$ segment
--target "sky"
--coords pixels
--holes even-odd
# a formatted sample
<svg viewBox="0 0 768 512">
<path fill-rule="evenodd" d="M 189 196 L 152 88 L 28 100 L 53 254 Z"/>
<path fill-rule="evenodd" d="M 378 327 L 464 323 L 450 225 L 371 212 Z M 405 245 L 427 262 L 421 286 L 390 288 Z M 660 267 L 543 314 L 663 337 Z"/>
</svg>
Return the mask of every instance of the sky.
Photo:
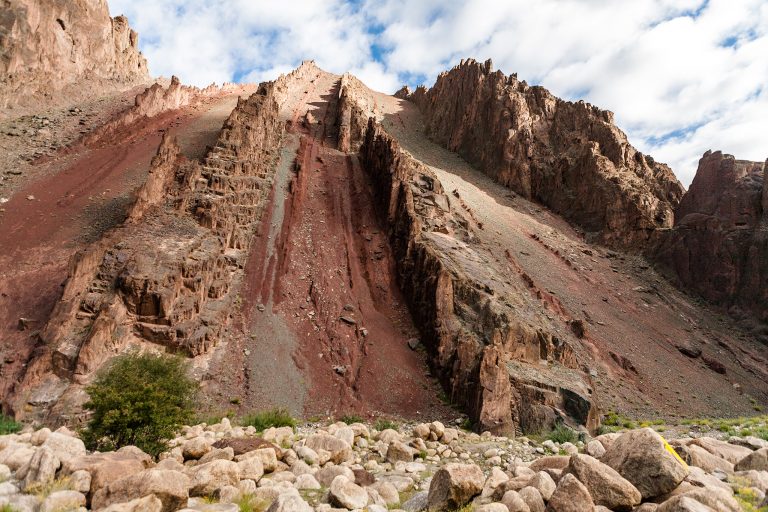
<svg viewBox="0 0 768 512">
<path fill-rule="evenodd" d="M 764 161 L 768 156 L 768 0 L 362 0 L 109 0 L 111 15 L 125 14 L 139 34 L 140 47 L 154 76 L 178 75 L 184 83 L 201 86 L 227 81 L 254 82 L 273 79 L 299 65 L 302 60 L 314 59 L 322 68 L 335 73 L 352 72 L 373 89 L 392 93 L 404 84 L 431 86 L 439 73 L 458 64 L 462 58 L 492 59 L 495 68 L 546 88 L 566 100 L 584 100 L 615 113 L 616 122 L 636 148 L 671 166 L 686 187 L 694 176 L 699 157 L 707 150 L 721 150 L 742 159 Z"/>
</svg>

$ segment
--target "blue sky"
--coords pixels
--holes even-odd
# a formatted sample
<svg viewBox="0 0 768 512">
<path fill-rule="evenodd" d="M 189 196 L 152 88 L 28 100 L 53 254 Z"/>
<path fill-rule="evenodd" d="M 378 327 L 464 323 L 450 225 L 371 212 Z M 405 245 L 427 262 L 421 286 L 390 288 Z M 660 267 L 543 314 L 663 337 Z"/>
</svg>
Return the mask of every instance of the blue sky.
<svg viewBox="0 0 768 512">
<path fill-rule="evenodd" d="M 462 1 L 411 0 L 109 0 L 112 15 L 126 14 L 140 35 L 140 44 L 154 75 L 178 75 L 183 82 L 200 86 L 222 81 L 259 81 L 273 79 L 307 59 L 315 59 L 322 68 L 339 74 L 349 70 L 373 88 L 391 93 L 404 83 L 431 85 L 438 73 L 457 64 L 463 58 L 492 59 L 496 68 L 547 88 L 564 99 L 582 99 L 615 112 L 617 122 L 637 148 L 671 165 L 683 183 L 690 184 L 699 157 L 708 149 L 721 150 L 742 159 L 763 160 L 768 156 L 768 1 L 762 0 L 473 0 Z"/>
</svg>

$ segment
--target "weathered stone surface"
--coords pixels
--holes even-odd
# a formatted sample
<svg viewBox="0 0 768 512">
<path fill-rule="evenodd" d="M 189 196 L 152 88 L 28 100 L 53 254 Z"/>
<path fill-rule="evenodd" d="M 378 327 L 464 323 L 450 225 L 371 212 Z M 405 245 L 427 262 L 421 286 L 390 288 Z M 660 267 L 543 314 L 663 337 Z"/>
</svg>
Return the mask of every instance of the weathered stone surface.
<svg viewBox="0 0 768 512">
<path fill-rule="evenodd" d="M 103 510 L 103 512 L 161 512 L 163 509 L 163 504 L 161 500 L 152 494 L 142 498 L 138 498 L 125 503 L 117 503 L 110 505 Z"/>
<path fill-rule="evenodd" d="M 469 59 L 447 72 L 441 74 L 431 89 L 418 88 L 409 98 L 420 107 L 426 118 L 426 133 L 438 143 L 459 154 L 493 178 L 527 198 L 535 198 L 590 231 L 597 233 L 605 240 L 624 245 L 646 240 L 654 229 L 672 227 L 674 208 L 685 190 L 668 167 L 638 152 L 628 142 L 625 134 L 614 125 L 612 113 L 583 102 L 567 102 L 555 97 L 541 86 L 532 87 L 512 76 L 508 77 L 499 71 L 492 71 L 490 60 L 484 64 Z"/>
<path fill-rule="evenodd" d="M 523 487 L 519 492 L 520 497 L 525 501 L 531 512 L 545 512 L 545 503 L 541 495 L 538 490 L 532 487 Z"/>
<path fill-rule="evenodd" d="M 572 474 L 566 474 L 559 481 L 556 489 L 547 505 L 546 512 L 592 512 L 594 508 L 594 503 L 586 487 Z"/>
<path fill-rule="evenodd" d="M 387 450 L 387 460 L 390 462 L 399 462 L 397 461 L 410 462 L 414 460 L 414 449 L 398 441 L 393 441 L 389 446 Z"/>
<path fill-rule="evenodd" d="M 688 475 L 688 469 L 682 462 L 665 447 L 665 441 L 653 430 L 649 428 L 644 428 L 624 433 L 614 441 L 600 461 L 611 467 L 638 489 L 644 499 L 652 498 L 672 491 Z"/>
<path fill-rule="evenodd" d="M 641 494 L 633 485 L 612 468 L 588 455 L 573 455 L 565 472 L 572 474 L 587 488 L 595 504 L 604 506 L 610 509 L 620 511 L 629 511 L 641 502 Z"/>
<path fill-rule="evenodd" d="M 765 163 L 736 160 L 732 155 L 707 151 L 700 160 L 698 170 L 690 187 L 675 211 L 675 224 L 673 230 L 660 233 L 658 246 L 651 250 L 655 259 L 685 287 L 717 303 L 746 311 L 763 321 L 768 320 L 768 270 L 765 265 L 768 260 L 768 235 L 764 227 L 767 220 L 768 210 L 765 206 Z M 706 273 L 698 272 L 702 268 L 709 269 Z"/>
<path fill-rule="evenodd" d="M 75 510 L 86 505 L 86 496 L 78 491 L 70 490 L 55 491 L 46 497 L 40 507 L 40 512 L 59 512 L 67 510 Z"/>
<path fill-rule="evenodd" d="M 220 460 L 214 461 L 191 468 L 188 472 L 190 480 L 190 487 L 189 492 L 190 496 L 205 496 L 211 494 L 217 489 L 226 485 L 237 486 L 240 479 L 240 471 L 239 464 L 232 461 Z"/>
<path fill-rule="evenodd" d="M 746 456 L 737 463 L 734 468 L 737 471 L 746 471 L 751 470 L 764 471 L 768 471 L 768 448 L 761 448 Z"/>
<path fill-rule="evenodd" d="M 509 512 L 531 512 L 530 507 L 517 491 L 507 491 L 501 499 L 501 503 L 505 505 Z"/>
<path fill-rule="evenodd" d="M 86 471 L 91 475 L 90 488 L 91 495 L 106 485 L 110 483 L 140 472 L 148 468 L 151 463 L 151 458 L 146 454 L 121 450 L 117 452 L 96 453 L 71 459 L 63 464 L 62 471 L 63 475 L 73 475 L 79 471 Z"/>
<path fill-rule="evenodd" d="M 480 468 L 473 464 L 460 464 L 452 463 L 444 466 L 437 471 L 433 477 L 429 488 L 428 503 L 428 509 L 432 512 L 451 510 L 460 508 L 472 498 L 481 492 L 485 478 Z"/>
<path fill-rule="evenodd" d="M 672 498 L 663 503 L 655 509 L 658 512 L 716 512 L 715 510 L 690 497 L 684 495 L 680 495 Z"/>
<path fill-rule="evenodd" d="M 324 450 L 331 453 L 331 460 L 337 464 L 348 460 L 352 455 L 351 446 L 343 440 L 327 434 L 315 434 L 307 438 L 305 446 L 315 451 Z"/>
<path fill-rule="evenodd" d="M 264 467 L 260 458 L 256 457 L 251 457 L 239 461 L 236 463 L 239 471 L 239 479 L 249 479 L 258 482 L 264 473 Z"/>
<path fill-rule="evenodd" d="M 24 487 L 29 488 L 35 485 L 44 485 L 52 482 L 60 465 L 60 461 L 49 447 L 41 446 L 35 452 L 29 462 L 29 467 L 24 478 Z"/>
<path fill-rule="evenodd" d="M 102 1 L 76 0 L 65 2 L 20 0 L 5 6 L 0 24 L 0 30 L 4 35 L 2 55 L 0 62 L 0 109 L 15 106 L 29 107 L 47 103 L 65 88 L 68 94 L 76 94 L 86 84 L 96 90 L 125 89 L 135 84 L 147 82 L 149 78 L 146 61 L 138 49 L 138 34 L 129 27 L 125 16 L 110 18 L 107 3 Z"/>
<path fill-rule="evenodd" d="M 267 510 L 267 512 L 314 512 L 313 508 L 297 494 L 293 493 L 283 493 L 277 497 Z"/>
<path fill-rule="evenodd" d="M 363 509 L 368 503 L 368 494 L 365 489 L 357 485 L 352 481 L 343 475 L 338 475 L 333 481 L 329 489 L 329 499 L 332 504 L 349 509 Z"/>
<path fill-rule="evenodd" d="M 143 471 L 109 483 L 94 494 L 92 500 L 92 508 L 99 509 L 117 503 L 129 502 L 135 499 L 153 495 L 162 501 L 162 512 L 171 512 L 186 506 L 191 485 L 190 479 L 182 473 L 176 471 L 166 470 L 148 469 Z"/>
</svg>

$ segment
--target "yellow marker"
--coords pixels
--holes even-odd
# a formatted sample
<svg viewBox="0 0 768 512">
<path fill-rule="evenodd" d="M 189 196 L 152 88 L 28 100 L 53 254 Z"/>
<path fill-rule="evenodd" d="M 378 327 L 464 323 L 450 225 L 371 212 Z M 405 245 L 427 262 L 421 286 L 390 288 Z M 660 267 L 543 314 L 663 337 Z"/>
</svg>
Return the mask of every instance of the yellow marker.
<svg viewBox="0 0 768 512">
<path fill-rule="evenodd" d="M 688 466 L 686 463 L 679 455 L 669 443 L 662 437 L 664 436 L 659 436 L 661 437 L 664 444 L 665 449 L 669 452 L 670 452 L 687 470 Z"/>
</svg>

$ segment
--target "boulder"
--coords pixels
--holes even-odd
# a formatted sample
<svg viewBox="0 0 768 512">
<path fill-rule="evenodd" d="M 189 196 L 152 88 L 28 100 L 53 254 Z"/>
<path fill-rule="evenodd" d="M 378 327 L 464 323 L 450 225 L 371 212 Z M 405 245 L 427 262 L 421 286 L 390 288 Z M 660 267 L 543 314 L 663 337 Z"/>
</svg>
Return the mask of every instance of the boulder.
<svg viewBox="0 0 768 512">
<path fill-rule="evenodd" d="M 545 512 L 545 503 L 541 495 L 538 490 L 532 487 L 525 487 L 519 491 L 519 495 L 527 505 L 531 512 Z"/>
<path fill-rule="evenodd" d="M 591 495 L 585 486 L 572 474 L 567 474 L 560 479 L 555 491 L 549 501 L 546 510 L 548 512 L 593 512 L 595 507 Z"/>
<path fill-rule="evenodd" d="M 481 492 L 485 480 L 482 470 L 475 464 L 465 464 L 449 463 L 438 470 L 434 475 L 430 484 L 428 498 L 428 508 L 430 512 L 451 510 L 460 508 L 472 498 Z"/>
<path fill-rule="evenodd" d="M 734 467 L 735 471 L 746 471 L 750 470 L 763 471 L 768 471 L 768 448 L 762 448 L 751 453 L 739 461 Z"/>
<path fill-rule="evenodd" d="M 595 504 L 604 506 L 610 509 L 620 511 L 629 511 L 641 502 L 641 494 L 633 485 L 612 468 L 588 455 L 574 455 L 564 472 L 572 474 L 588 489 Z"/>
<path fill-rule="evenodd" d="M 388 506 L 394 505 L 400 503 L 400 498 L 398 490 L 392 483 L 384 481 L 378 481 L 368 486 L 372 489 L 376 490 Z"/>
<path fill-rule="evenodd" d="M 115 503 L 129 502 L 134 499 L 154 495 L 162 502 L 161 512 L 171 512 L 187 506 L 189 488 L 191 483 L 189 478 L 181 472 L 169 470 L 147 469 L 112 482 L 110 482 L 95 493 L 92 499 L 92 506 L 94 510 L 106 507 Z"/>
<path fill-rule="evenodd" d="M 530 507 L 517 491 L 507 491 L 502 498 L 501 503 L 506 506 L 509 512 L 531 512 Z M 543 508 L 543 501 L 542 506 Z"/>
<path fill-rule="evenodd" d="M 35 452 L 29 462 L 29 466 L 24 477 L 23 487 L 27 489 L 36 485 L 52 483 L 55 478 L 56 473 L 60 466 L 60 460 L 48 446 L 40 446 Z"/>
<path fill-rule="evenodd" d="M 185 460 L 194 460 L 199 459 L 212 450 L 212 440 L 201 436 L 189 440 L 182 446 L 182 453 Z"/>
<path fill-rule="evenodd" d="M 473 512 L 510 512 L 507 506 L 501 503 L 489 503 L 487 504 L 483 504 L 475 507 Z"/>
<path fill-rule="evenodd" d="M 737 463 L 753 451 L 749 448 L 733 444 L 709 437 L 702 437 L 693 440 L 691 444 L 699 446 L 714 455 L 726 460 L 732 464 Z"/>
<path fill-rule="evenodd" d="M 350 481 L 354 481 L 355 477 L 353 471 L 349 468 L 345 466 L 340 466 L 330 465 L 321 469 L 314 475 L 322 486 L 329 487 L 335 478 L 340 475 L 346 476 Z"/>
<path fill-rule="evenodd" d="M 266 448 L 270 448 L 274 450 L 277 458 L 281 458 L 282 454 L 282 450 L 277 446 L 270 442 L 260 437 L 245 437 L 233 438 L 226 438 L 216 441 L 212 446 L 219 449 L 228 448 L 232 448 L 235 455 L 241 455 L 259 449 Z"/>
<path fill-rule="evenodd" d="M 602 443 L 594 438 L 593 440 L 587 443 L 585 451 L 589 455 L 597 459 L 601 458 L 604 454 L 606 450 Z"/>
<path fill-rule="evenodd" d="M 309 474 L 302 474 L 296 478 L 295 488 L 299 490 L 303 490 L 320 489 L 321 485 L 313 475 Z"/>
<path fill-rule="evenodd" d="M 261 459 L 258 457 L 252 457 L 236 462 L 239 472 L 239 479 L 249 479 L 258 482 L 264 474 L 264 468 Z M 219 459 L 223 461 L 227 459 Z"/>
<path fill-rule="evenodd" d="M 187 472 L 190 479 L 190 488 L 189 492 L 190 496 L 205 496 L 211 494 L 217 489 L 226 485 L 238 486 L 240 478 L 240 470 L 237 462 L 221 460 L 216 460 L 208 463 L 193 467 Z"/>
<path fill-rule="evenodd" d="M 565 456 L 556 455 L 554 456 L 547 456 L 534 460 L 529 466 L 535 473 L 546 469 L 565 469 L 568 465 L 570 461 L 570 456 Z"/>
<path fill-rule="evenodd" d="M 78 491 L 68 490 L 62 490 L 51 493 L 44 499 L 40 507 L 39 512 L 60 512 L 64 511 L 75 510 L 86 505 L 86 496 Z"/>
<path fill-rule="evenodd" d="M 267 512 L 314 512 L 313 508 L 296 493 L 282 493 L 275 499 L 267 510 Z"/>
<path fill-rule="evenodd" d="M 687 464 L 698 467 L 707 472 L 711 473 L 716 470 L 720 470 L 727 473 L 732 473 L 734 469 L 734 464 L 723 458 L 714 455 L 705 449 L 698 445 L 692 443 L 687 445 L 677 447 L 676 450 L 680 456 L 684 459 Z"/>
<path fill-rule="evenodd" d="M 305 446 L 315 451 L 324 450 L 331 454 L 331 460 L 337 464 L 348 460 L 352 458 L 352 450 L 351 445 L 341 439 L 335 437 L 327 434 L 313 434 L 308 437 L 305 442 Z"/>
<path fill-rule="evenodd" d="M 64 475 L 72 475 L 79 471 L 86 471 L 91 474 L 90 491 L 91 496 L 107 484 L 140 472 L 146 469 L 151 463 L 151 458 L 142 452 L 141 454 L 127 451 L 96 453 L 71 459 L 63 464 L 62 471 Z"/>
<path fill-rule="evenodd" d="M 72 459 L 86 455 L 86 449 L 82 440 L 76 437 L 71 436 L 57 431 L 48 434 L 41 446 L 50 449 L 59 461 L 66 463 Z"/>
<path fill-rule="evenodd" d="M 198 463 L 203 464 L 215 460 L 233 460 L 235 455 L 233 448 L 229 447 L 223 448 L 213 448 L 206 454 L 199 458 Z"/>
<path fill-rule="evenodd" d="M 351 510 L 364 508 L 368 504 L 369 496 L 365 489 L 357 485 L 347 477 L 343 475 L 338 475 L 333 481 L 329 489 L 329 502 L 333 505 L 340 506 Z"/>
<path fill-rule="evenodd" d="M 392 441 L 388 447 L 386 457 L 388 461 L 393 463 L 398 461 L 409 462 L 413 461 L 414 457 L 414 449 L 399 441 Z"/>
<path fill-rule="evenodd" d="M 276 457 L 275 451 L 270 448 L 261 448 L 236 456 L 235 460 L 239 462 L 251 458 L 255 458 L 260 461 L 264 472 L 274 472 L 278 467 L 278 461 Z"/>
<path fill-rule="evenodd" d="M 660 435 L 650 428 L 643 428 L 624 433 L 612 443 L 600 461 L 611 467 L 638 489 L 645 500 L 673 491 L 688 474 L 688 469 L 686 465 Z"/>
<path fill-rule="evenodd" d="M 161 512 L 163 509 L 163 503 L 155 495 L 151 494 L 142 498 L 138 498 L 128 502 L 112 504 L 100 512 Z"/>
<path fill-rule="evenodd" d="M 655 512 L 719 512 L 709 507 L 690 497 L 683 495 L 679 495 L 671 498 L 663 503 L 655 509 Z"/>
<path fill-rule="evenodd" d="M 550 499 L 556 488 L 556 484 L 553 478 L 545 471 L 538 471 L 528 482 L 526 486 L 532 487 L 538 490 L 542 497 L 546 500 Z"/>
</svg>

